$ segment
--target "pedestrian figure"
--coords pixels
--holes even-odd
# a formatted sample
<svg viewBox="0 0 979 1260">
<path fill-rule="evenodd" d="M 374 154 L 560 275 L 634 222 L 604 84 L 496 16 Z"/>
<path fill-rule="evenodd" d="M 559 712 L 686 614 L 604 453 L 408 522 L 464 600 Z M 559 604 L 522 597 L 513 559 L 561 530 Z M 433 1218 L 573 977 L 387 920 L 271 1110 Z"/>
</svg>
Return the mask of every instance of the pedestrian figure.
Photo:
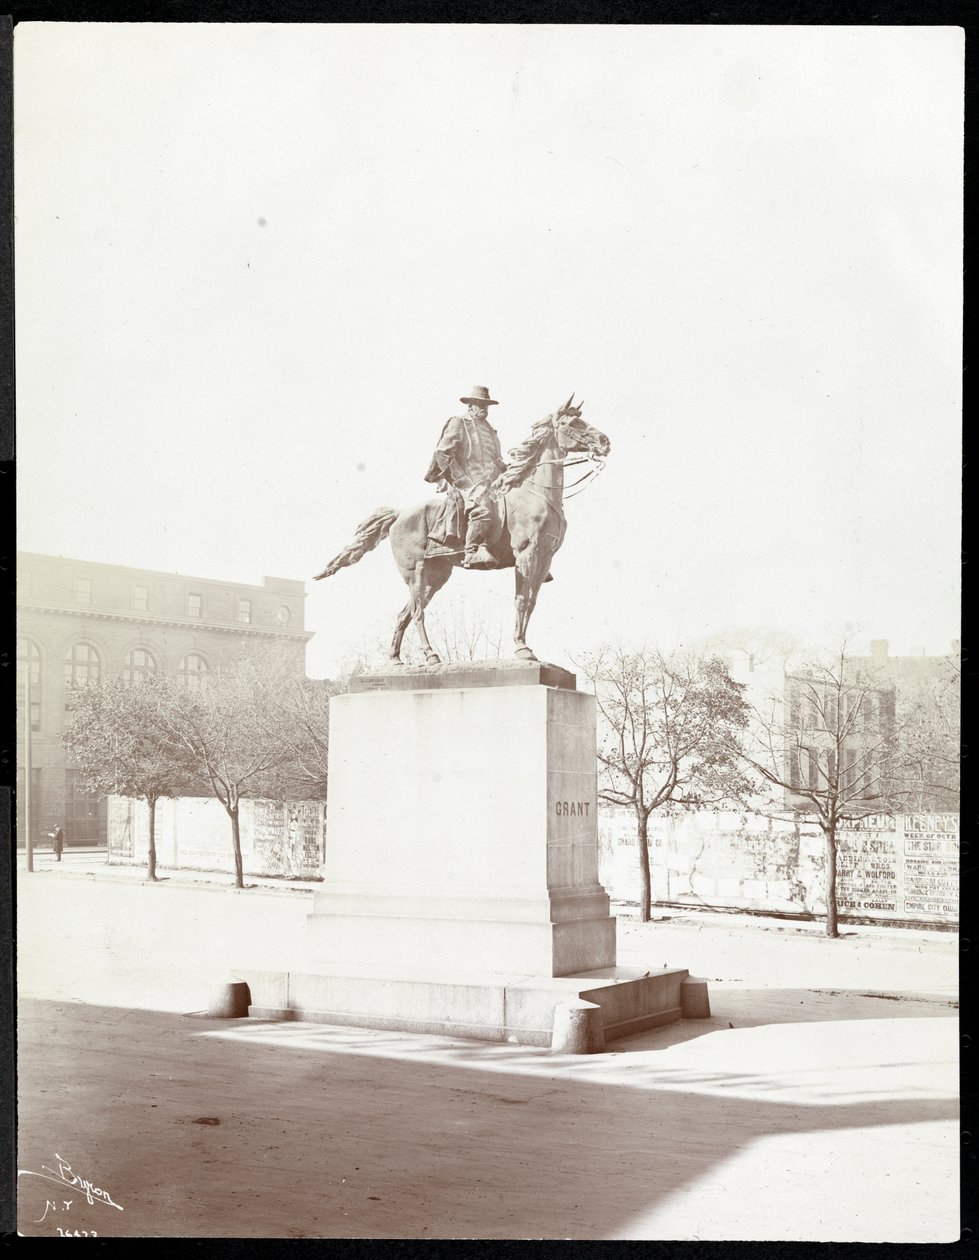
<svg viewBox="0 0 979 1260">
<path fill-rule="evenodd" d="M 61 863 L 64 844 L 64 832 L 62 826 L 58 825 L 53 830 L 53 850 L 57 861 Z"/>
</svg>

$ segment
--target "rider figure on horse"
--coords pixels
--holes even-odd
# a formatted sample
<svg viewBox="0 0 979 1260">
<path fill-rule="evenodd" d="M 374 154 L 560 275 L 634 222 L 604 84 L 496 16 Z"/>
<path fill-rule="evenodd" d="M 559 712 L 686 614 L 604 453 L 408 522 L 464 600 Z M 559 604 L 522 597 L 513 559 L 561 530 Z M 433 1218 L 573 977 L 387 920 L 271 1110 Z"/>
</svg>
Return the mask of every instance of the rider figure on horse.
<svg viewBox="0 0 979 1260">
<path fill-rule="evenodd" d="M 497 509 L 490 491 L 498 476 L 506 470 L 497 433 L 487 420 L 489 406 L 498 405 L 485 386 L 475 386 L 470 396 L 460 398 L 468 407 L 468 415 L 450 418 L 445 424 L 425 479 L 443 489 L 451 487 L 461 495 L 467 523 L 462 567 L 473 569 L 490 569 L 498 566 L 487 546 L 498 527 Z M 441 519 L 442 525 L 428 555 L 457 555 L 458 549 L 451 546 L 454 536 L 461 534 L 461 521 L 454 522 L 450 503 Z"/>
</svg>

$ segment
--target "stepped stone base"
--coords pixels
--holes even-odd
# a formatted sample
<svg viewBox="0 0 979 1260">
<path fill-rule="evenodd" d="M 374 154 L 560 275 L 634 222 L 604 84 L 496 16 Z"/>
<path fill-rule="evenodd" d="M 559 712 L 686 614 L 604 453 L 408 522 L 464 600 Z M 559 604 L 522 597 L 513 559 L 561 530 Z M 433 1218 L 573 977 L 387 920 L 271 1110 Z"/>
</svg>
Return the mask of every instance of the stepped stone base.
<svg viewBox="0 0 979 1260">
<path fill-rule="evenodd" d="M 351 692 L 331 699 L 325 877 L 307 921 L 305 957 L 287 972 L 241 971 L 238 978 L 250 985 L 249 1015 L 261 1018 L 296 1019 L 550 1047 L 556 1007 L 583 1000 L 600 1008 L 591 1021 L 609 1040 L 682 1017 L 687 971 L 668 968 L 651 975 L 616 966 L 616 923 L 598 873 L 596 714 L 594 696 L 577 691 L 575 676 L 549 663 L 514 661 L 391 669 L 353 679 Z"/>
<path fill-rule="evenodd" d="M 238 971 L 235 976 L 250 986 L 249 1016 L 262 1019 L 295 1020 L 423 1033 L 542 1047 L 550 1046 L 555 1006 L 579 998 L 601 1007 L 606 1042 L 682 1018 L 689 972 L 683 969 L 664 969 L 647 975 L 631 968 L 603 968 L 573 976 L 553 977 L 444 972 L 418 976 L 394 969 L 347 969 L 319 965 L 315 972 Z"/>
</svg>

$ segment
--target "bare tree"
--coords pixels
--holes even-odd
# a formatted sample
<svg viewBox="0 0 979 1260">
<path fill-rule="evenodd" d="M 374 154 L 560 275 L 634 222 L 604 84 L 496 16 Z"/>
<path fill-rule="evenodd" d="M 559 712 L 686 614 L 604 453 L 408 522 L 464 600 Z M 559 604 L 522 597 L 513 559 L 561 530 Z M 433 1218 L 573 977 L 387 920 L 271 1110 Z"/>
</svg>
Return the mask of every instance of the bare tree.
<svg viewBox="0 0 979 1260">
<path fill-rule="evenodd" d="M 739 754 L 739 741 L 748 721 L 748 707 L 743 697 L 744 686 L 731 680 L 724 662 L 716 656 L 676 655 L 668 657 L 657 650 L 610 648 L 588 656 L 578 665 L 595 690 L 601 722 L 598 756 L 600 801 L 632 808 L 636 821 L 641 884 L 640 917 L 644 922 L 650 919 L 651 895 L 648 837 L 649 818 L 655 810 L 667 807 L 693 809 L 743 803 L 754 786 Z"/>
<path fill-rule="evenodd" d="M 796 658 L 803 649 L 803 638 L 798 632 L 784 628 L 765 625 L 735 627 L 709 635 L 699 645 L 699 649 L 703 654 L 725 656 L 733 652 L 738 653 L 751 663 L 751 667 L 759 666 L 763 667 Z"/>
<path fill-rule="evenodd" d="M 911 718 L 899 722 L 896 711 L 896 691 L 893 681 L 879 670 L 867 668 L 866 657 L 854 658 L 845 639 L 831 663 L 815 662 L 786 677 L 783 691 L 754 703 L 749 737 L 743 744 L 746 761 L 781 798 L 773 801 L 775 807 L 814 814 L 824 835 L 826 882 L 826 934 L 838 937 L 837 862 L 840 827 L 877 813 L 899 812 L 910 800 L 915 781 L 907 736 Z"/>
<path fill-rule="evenodd" d="M 367 639 L 363 638 L 341 644 L 339 651 L 338 691 L 347 690 L 350 678 L 366 673 L 379 671 L 390 667 L 390 649 L 388 640 L 380 635 L 375 635 Z"/>
<path fill-rule="evenodd" d="M 462 598 L 450 595 L 447 600 L 426 612 L 428 632 L 431 644 L 444 661 L 471 661 L 502 658 L 510 651 L 504 651 L 504 619 L 510 615 L 513 603 L 489 596 Z M 390 642 L 379 635 L 343 645 L 341 652 L 340 685 L 341 691 L 350 677 L 356 674 L 391 669 Z M 424 664 L 424 654 L 419 647 L 406 642 L 402 648 L 402 658 L 407 665 Z"/>
<path fill-rule="evenodd" d="M 328 767 L 329 706 L 331 698 L 344 690 L 341 684 L 328 680 L 295 678 L 282 681 L 280 699 L 285 711 L 285 720 L 282 726 L 282 737 L 290 752 L 280 776 L 284 786 L 290 779 L 301 794 L 312 799 L 325 798 Z"/>
<path fill-rule="evenodd" d="M 147 801 L 149 824 L 148 880 L 156 881 L 157 856 L 155 839 L 156 805 L 159 798 L 175 798 L 192 784 L 172 732 L 171 717 L 181 698 L 171 681 L 157 675 L 131 685 L 117 678 L 74 688 L 70 694 L 71 717 L 62 737 L 70 760 L 77 765 L 86 789 L 100 796 L 118 794 Z"/>
<path fill-rule="evenodd" d="M 896 699 L 897 724 L 901 732 L 902 755 L 892 771 L 906 812 L 957 811 L 959 807 L 961 748 L 960 710 L 961 688 L 961 659 L 956 653 L 945 657 L 922 660 L 921 665 L 898 689 Z"/>
<path fill-rule="evenodd" d="M 478 601 L 451 598 L 427 615 L 430 641 L 444 661 L 470 661 L 498 659 L 503 656 L 504 629 L 502 608 L 499 602 L 486 598 Z"/>
<path fill-rule="evenodd" d="M 184 690 L 179 704 L 167 713 L 167 726 L 188 773 L 220 801 L 230 818 L 235 867 L 235 887 L 244 888 L 240 830 L 240 801 L 247 797 L 286 797 L 310 776 L 318 779 L 321 750 L 325 750 L 326 728 L 319 726 L 319 714 L 298 683 L 292 670 L 285 675 L 268 654 L 241 658 L 227 669 L 208 677 L 205 685 L 195 690 Z"/>
</svg>

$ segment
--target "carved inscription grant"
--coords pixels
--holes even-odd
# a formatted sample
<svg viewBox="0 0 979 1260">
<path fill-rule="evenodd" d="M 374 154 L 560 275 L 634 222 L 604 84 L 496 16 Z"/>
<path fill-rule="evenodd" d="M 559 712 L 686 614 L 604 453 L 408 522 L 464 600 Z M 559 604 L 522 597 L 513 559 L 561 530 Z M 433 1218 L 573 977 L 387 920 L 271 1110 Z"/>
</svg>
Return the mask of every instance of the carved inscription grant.
<svg viewBox="0 0 979 1260">
<path fill-rule="evenodd" d="M 557 800 L 554 806 L 554 811 L 557 817 L 590 817 L 591 802 L 585 801 L 577 801 Z"/>
</svg>

